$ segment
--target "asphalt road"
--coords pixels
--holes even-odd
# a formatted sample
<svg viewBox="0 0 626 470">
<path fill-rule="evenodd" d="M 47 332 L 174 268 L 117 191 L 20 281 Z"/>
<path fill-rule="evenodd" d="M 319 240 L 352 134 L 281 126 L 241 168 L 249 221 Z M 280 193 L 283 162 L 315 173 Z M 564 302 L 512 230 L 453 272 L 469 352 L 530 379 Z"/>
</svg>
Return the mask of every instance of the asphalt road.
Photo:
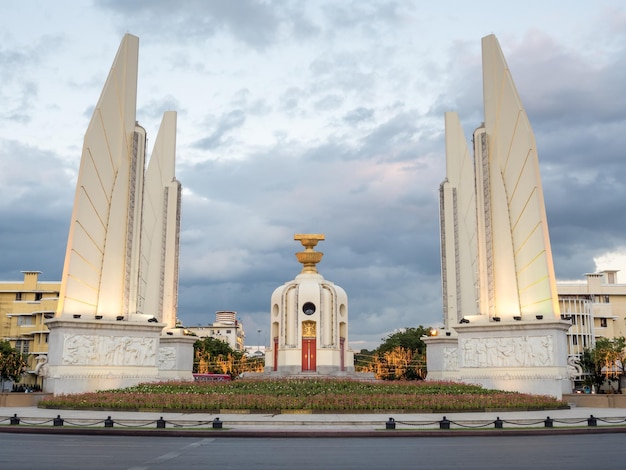
<svg viewBox="0 0 626 470">
<path fill-rule="evenodd" d="M 252 469 L 256 470 L 303 469 L 489 469 L 555 469 L 626 468 L 626 461 L 623 451 L 624 434 L 573 435 L 569 436 L 496 436 L 473 437 L 377 438 L 228 438 L 80 436 L 25 434 L 1 434 L 0 439 L 0 469 L 118 469 L 137 470 L 160 469 Z"/>
</svg>

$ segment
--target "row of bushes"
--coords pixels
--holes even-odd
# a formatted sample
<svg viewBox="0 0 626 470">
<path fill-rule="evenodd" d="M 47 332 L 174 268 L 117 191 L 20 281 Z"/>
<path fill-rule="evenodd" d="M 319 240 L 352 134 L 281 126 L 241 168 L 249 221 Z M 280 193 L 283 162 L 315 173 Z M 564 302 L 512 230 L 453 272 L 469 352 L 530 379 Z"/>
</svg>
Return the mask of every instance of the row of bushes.
<svg viewBox="0 0 626 470">
<path fill-rule="evenodd" d="M 293 380 L 239 380 L 231 382 L 196 383 L 190 382 L 174 382 L 146 384 L 119 390 L 51 397 L 40 402 L 39 406 L 51 408 L 136 410 L 141 409 L 210 411 L 223 410 L 294 410 L 366 412 L 400 411 L 413 412 L 448 411 L 463 411 L 493 409 L 525 410 L 530 409 L 552 409 L 566 407 L 566 403 L 550 397 L 482 389 L 478 386 L 446 382 L 362 382 L 346 380 Z"/>
</svg>

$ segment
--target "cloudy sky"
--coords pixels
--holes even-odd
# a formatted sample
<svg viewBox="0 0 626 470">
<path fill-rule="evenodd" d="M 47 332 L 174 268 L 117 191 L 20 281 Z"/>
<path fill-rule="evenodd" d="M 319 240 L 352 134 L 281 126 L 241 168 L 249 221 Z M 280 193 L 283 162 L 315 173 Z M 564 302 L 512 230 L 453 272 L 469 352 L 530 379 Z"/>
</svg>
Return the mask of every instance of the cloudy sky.
<svg viewBox="0 0 626 470">
<path fill-rule="evenodd" d="M 124 32 L 140 36 L 138 119 L 153 142 L 163 110 L 178 110 L 177 176 L 184 186 L 181 244 L 179 316 L 188 327 L 213 322 L 215 310 L 236 310 L 245 325 L 249 343 L 266 342 L 271 291 L 299 273 L 294 233 L 324 233 L 327 239 L 317 246 L 325 255 L 319 267 L 323 276 L 345 288 L 350 298 L 350 343 L 354 349 L 378 346 L 381 338 L 398 328 L 442 323 L 437 189 L 444 176 L 444 111 L 459 111 L 468 138 L 482 120 L 480 39 L 493 32 L 498 38 L 536 134 L 556 270 L 558 280 L 581 279 L 584 273 L 607 268 L 626 269 L 626 90 L 626 4 L 621 0 L 550 2 L 451 1 L 433 2 L 382 0 L 259 1 L 255 0 L 36 1 L 4 0 L 0 24 L 0 280 L 20 280 L 20 270 L 40 270 L 42 280 L 60 281 L 83 135 Z"/>
</svg>

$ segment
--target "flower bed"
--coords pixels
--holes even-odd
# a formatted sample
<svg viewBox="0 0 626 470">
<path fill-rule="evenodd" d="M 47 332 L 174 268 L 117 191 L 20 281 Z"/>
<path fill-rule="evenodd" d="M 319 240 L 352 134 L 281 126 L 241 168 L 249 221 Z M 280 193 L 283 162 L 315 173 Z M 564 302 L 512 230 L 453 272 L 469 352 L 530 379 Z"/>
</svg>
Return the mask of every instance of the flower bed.
<svg viewBox="0 0 626 470">
<path fill-rule="evenodd" d="M 39 403 L 39 407 L 56 408 L 122 410 L 149 410 L 200 412 L 226 412 L 230 410 L 247 410 L 251 412 L 269 411 L 310 410 L 314 412 L 381 412 L 388 411 L 403 412 L 482 411 L 488 409 L 524 410 L 535 409 L 554 409 L 568 407 L 565 402 L 550 397 L 483 389 L 479 386 L 447 382 L 362 382 L 346 380 L 294 380 L 239 380 L 231 382 L 171 382 L 143 384 L 130 388 L 47 398 Z"/>
</svg>

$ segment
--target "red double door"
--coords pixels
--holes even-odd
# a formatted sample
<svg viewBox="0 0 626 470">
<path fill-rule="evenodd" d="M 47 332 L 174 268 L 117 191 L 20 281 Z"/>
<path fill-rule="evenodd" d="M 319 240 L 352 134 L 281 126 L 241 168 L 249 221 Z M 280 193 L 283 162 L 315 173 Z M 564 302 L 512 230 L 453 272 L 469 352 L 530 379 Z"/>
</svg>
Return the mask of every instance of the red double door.
<svg viewBox="0 0 626 470">
<path fill-rule="evenodd" d="M 306 338 L 302 337 L 302 371 L 316 371 L 316 338 Z"/>
</svg>

